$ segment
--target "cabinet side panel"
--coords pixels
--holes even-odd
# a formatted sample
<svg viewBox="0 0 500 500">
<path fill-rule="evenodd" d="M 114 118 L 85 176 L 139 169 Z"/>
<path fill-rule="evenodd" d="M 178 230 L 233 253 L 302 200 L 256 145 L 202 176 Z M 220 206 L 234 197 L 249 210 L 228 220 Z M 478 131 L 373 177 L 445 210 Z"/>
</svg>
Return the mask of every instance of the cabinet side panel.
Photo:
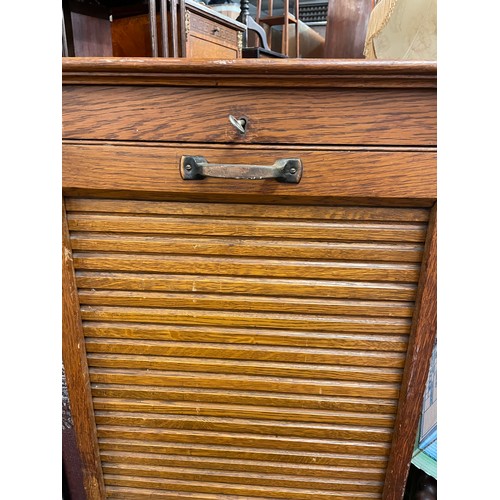
<svg viewBox="0 0 500 500">
<path fill-rule="evenodd" d="M 104 486 L 97 442 L 97 437 L 92 404 L 84 338 L 83 333 L 71 250 L 65 209 L 63 201 L 62 234 L 62 263 L 63 321 L 62 352 L 77 444 L 82 462 L 84 487 L 89 500 L 100 500 L 104 498 Z"/>
<path fill-rule="evenodd" d="M 391 456 L 390 456 L 383 498 L 387 500 L 399 500 L 403 498 L 404 490 L 408 473 L 417 430 L 417 426 L 429 367 L 430 359 L 436 335 L 437 323 L 437 244 L 436 204 L 433 206 L 429 222 L 429 226 L 413 320 L 411 333 L 401 390 L 401 395 L 394 433 Z"/>
</svg>

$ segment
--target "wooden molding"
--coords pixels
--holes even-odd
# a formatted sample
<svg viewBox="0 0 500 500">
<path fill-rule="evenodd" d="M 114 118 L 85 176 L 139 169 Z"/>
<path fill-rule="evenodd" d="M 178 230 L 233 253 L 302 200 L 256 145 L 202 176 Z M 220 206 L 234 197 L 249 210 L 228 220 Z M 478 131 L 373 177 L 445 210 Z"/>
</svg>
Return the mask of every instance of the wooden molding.
<svg viewBox="0 0 500 500">
<path fill-rule="evenodd" d="M 260 59 L 252 60 L 246 59 L 204 61 L 195 59 L 155 58 L 88 58 L 62 58 L 63 84 L 97 84 L 146 85 L 232 86 L 291 87 L 302 85 L 306 82 L 308 87 L 370 87 L 375 88 L 386 87 L 437 88 L 437 66 L 435 62 L 416 61 L 328 60 Z"/>
</svg>

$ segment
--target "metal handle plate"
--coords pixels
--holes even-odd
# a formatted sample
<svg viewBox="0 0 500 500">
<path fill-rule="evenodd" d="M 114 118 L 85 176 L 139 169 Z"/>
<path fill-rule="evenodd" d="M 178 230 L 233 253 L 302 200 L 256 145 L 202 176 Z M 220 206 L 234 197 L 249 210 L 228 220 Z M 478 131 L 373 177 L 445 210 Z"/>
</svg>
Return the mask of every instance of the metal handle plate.
<svg viewBox="0 0 500 500">
<path fill-rule="evenodd" d="M 300 159 L 279 159 L 270 166 L 249 165 L 235 164 L 209 164 L 204 156 L 182 156 L 180 162 L 180 175 L 185 180 L 197 180 L 209 177 L 233 179 L 246 179 L 251 180 L 274 179 L 281 182 L 294 183 L 299 183 L 302 175 L 303 167 Z"/>
</svg>

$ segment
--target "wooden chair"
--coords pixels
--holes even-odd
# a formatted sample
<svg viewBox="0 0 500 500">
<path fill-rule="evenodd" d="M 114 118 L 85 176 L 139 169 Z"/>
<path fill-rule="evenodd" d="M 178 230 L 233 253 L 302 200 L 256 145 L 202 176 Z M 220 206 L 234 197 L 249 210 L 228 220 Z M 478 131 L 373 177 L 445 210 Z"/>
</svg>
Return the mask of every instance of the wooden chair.
<svg viewBox="0 0 500 500">
<path fill-rule="evenodd" d="M 289 24 L 295 24 L 296 41 L 295 39 L 297 57 L 299 57 L 299 32 L 298 28 L 299 8 L 299 0 L 294 0 L 294 14 L 289 13 L 290 5 L 289 6 L 290 0 L 283 0 L 283 15 L 273 15 L 273 0 L 268 0 L 268 15 L 264 17 L 261 17 L 262 11 L 262 0 L 257 0 L 257 10 L 256 19 L 257 23 L 262 23 L 268 26 L 268 43 L 271 44 L 271 33 L 272 27 L 281 25 L 283 26 L 282 39 L 282 45 L 281 52 L 288 57 L 289 37 Z"/>
</svg>

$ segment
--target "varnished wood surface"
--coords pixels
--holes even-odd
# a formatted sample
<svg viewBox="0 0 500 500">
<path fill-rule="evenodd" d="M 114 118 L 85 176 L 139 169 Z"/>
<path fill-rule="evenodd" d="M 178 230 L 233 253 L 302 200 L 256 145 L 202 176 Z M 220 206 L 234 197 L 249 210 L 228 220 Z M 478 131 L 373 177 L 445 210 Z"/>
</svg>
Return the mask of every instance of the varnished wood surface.
<svg viewBox="0 0 500 500">
<path fill-rule="evenodd" d="M 299 470 L 305 476 L 309 476 L 325 478 L 349 478 L 354 479 L 360 476 L 356 468 L 335 466 L 318 466 L 299 464 L 283 464 L 278 462 L 266 461 L 238 460 L 227 458 L 206 458 L 177 455 L 159 455 L 155 453 L 131 452 L 123 453 L 119 451 L 102 451 L 101 456 L 104 461 L 143 465 L 163 465 L 192 468 L 199 468 L 211 470 L 226 470 L 255 473 L 288 474 L 292 475 Z M 385 471 L 381 468 L 365 468 L 363 472 L 366 480 L 383 480 Z"/>
<path fill-rule="evenodd" d="M 82 329 L 76 285 L 65 209 L 63 201 L 62 218 L 62 273 L 63 283 L 62 353 L 75 431 L 75 435 L 82 466 L 83 484 L 88 500 L 98 500 L 104 498 L 104 485 L 98 447 L 90 389 L 90 384 L 87 366 L 84 335 Z"/>
<path fill-rule="evenodd" d="M 328 10 L 326 23 L 325 44 L 323 57 L 335 59 L 356 58 L 363 59 L 368 22 L 374 5 L 372 0 L 330 0 L 328 3 Z"/>
<path fill-rule="evenodd" d="M 78 292 L 76 327 L 86 352 L 81 364 L 92 399 L 91 432 L 96 432 L 107 498 L 304 499 L 397 498 L 404 482 L 424 380 L 417 354 L 428 349 L 420 318 L 433 316 L 427 263 L 429 210 L 436 198 L 435 64 L 418 62 L 344 61 L 232 61 L 89 59 L 74 58 L 63 61 L 64 104 L 63 189 L 67 199 L 71 265 Z M 301 157 L 306 171 L 299 185 L 214 179 L 186 183 L 179 176 L 179 157 L 186 154 L 206 156 L 210 163 L 269 163 L 280 157 Z M 249 118 L 248 132 L 243 140 L 226 121 L 228 113 Z"/>
<path fill-rule="evenodd" d="M 106 486 L 141 490 L 178 491 L 223 495 L 262 495 L 266 498 L 343 498 L 344 493 L 381 496 L 392 437 L 429 214 L 428 209 L 349 206 L 265 205 L 78 198 L 67 198 L 68 220 L 96 422 Z M 312 462 L 312 470 L 293 466 Z"/>
<path fill-rule="evenodd" d="M 201 275 L 197 273 L 189 275 L 173 275 L 161 273 L 145 273 L 77 271 L 77 283 L 83 288 L 97 288 L 122 290 L 167 290 L 171 292 L 189 292 L 196 291 L 200 293 L 220 292 L 226 294 L 242 294 L 290 297 L 301 297 L 305 296 L 325 298 L 390 300 L 394 299 L 404 301 L 413 300 L 416 292 L 416 285 L 409 283 L 399 283 L 355 281 L 288 279 L 257 277 L 241 277 L 211 276 Z"/>
<path fill-rule="evenodd" d="M 202 480 L 220 483 L 237 483 L 240 487 L 245 485 L 271 487 L 276 490 L 302 488 L 315 488 L 326 491 L 332 490 L 337 491 L 363 491 L 380 492 L 382 481 L 341 478 L 320 478 L 310 477 L 302 478 L 295 475 L 275 474 L 268 473 L 264 476 L 254 473 L 234 471 L 229 472 L 223 471 L 202 470 L 195 468 L 157 466 L 149 464 L 144 465 L 115 462 L 109 464 L 105 462 L 103 466 L 104 471 L 111 474 L 174 479 L 188 482 L 194 480 Z"/>
<path fill-rule="evenodd" d="M 436 145 L 436 92 L 431 89 L 395 89 L 385 92 L 378 89 L 290 89 L 284 94 L 281 89 L 247 88 L 226 88 L 223 93 L 216 88 L 170 87 L 96 86 L 66 85 L 63 89 L 63 137 L 70 139 L 100 139 L 138 141 L 177 141 L 219 143 L 300 144 L 341 144 L 432 146 Z M 247 132 L 243 137 L 228 121 L 228 114 L 247 119 Z M 175 121 L 169 118 L 176 115 Z"/>
<path fill-rule="evenodd" d="M 238 45 L 238 33 L 242 34 L 243 26 L 237 22 L 233 23 L 221 22 L 221 16 L 211 9 L 198 8 L 199 4 L 193 3 L 188 5 L 187 17 L 188 21 L 185 38 L 186 40 L 186 57 L 191 58 L 218 59 L 234 59 L 242 57 L 241 49 Z"/>
<path fill-rule="evenodd" d="M 132 456 L 136 453 L 161 460 L 167 458 L 174 463 L 190 460 L 191 466 L 204 467 L 206 463 L 208 468 L 217 468 L 225 463 L 228 470 L 235 468 L 235 463 L 239 464 L 243 462 L 249 466 L 244 470 L 257 470 L 264 464 L 272 469 L 286 470 L 296 468 L 306 475 L 321 475 L 320 471 L 340 469 L 347 469 L 353 474 L 357 474 L 357 466 L 362 466 L 369 476 L 376 470 L 385 470 L 388 456 L 380 455 L 337 453 L 326 453 L 318 454 L 314 452 L 258 448 L 258 449 L 218 445 L 190 444 L 151 440 L 144 442 L 133 440 L 109 438 L 104 437 L 99 440 L 102 456 L 109 456 L 109 451 L 119 452 L 119 457 Z M 113 434 L 112 429 L 108 428 L 103 434 Z M 342 477 L 339 472 L 336 477 Z"/>
<path fill-rule="evenodd" d="M 187 216 L 192 215 L 225 216 L 229 210 L 232 216 L 249 218 L 260 217 L 269 217 L 272 213 L 272 218 L 301 220 L 305 219 L 382 221 L 387 220 L 394 222 L 426 222 L 429 217 L 429 210 L 425 209 L 372 208 L 360 207 L 327 206 L 301 207 L 298 212 L 293 205 L 285 206 L 264 206 L 253 204 L 236 204 L 198 203 L 193 205 L 185 203 L 162 203 L 136 200 L 68 198 L 66 202 L 67 210 L 78 212 L 105 212 L 110 211 L 114 213 L 133 214 L 180 215 Z"/>
<path fill-rule="evenodd" d="M 129 399 L 178 401 L 209 402 L 220 404 L 238 404 L 254 406 L 272 406 L 292 408 L 326 409 L 342 411 L 394 414 L 397 408 L 397 392 L 392 384 L 387 391 L 387 385 L 368 384 L 368 388 L 376 388 L 383 397 L 346 396 L 342 388 L 354 386 L 349 384 L 328 386 L 345 395 L 324 395 L 320 384 L 315 384 L 321 388 L 316 394 L 288 394 L 269 391 L 265 392 L 247 391 L 240 388 L 233 389 L 226 383 L 224 389 L 197 387 L 193 383 L 191 388 L 186 382 L 183 387 L 169 385 L 167 380 L 160 380 L 162 373 L 147 380 L 165 385 L 158 385 L 113 383 L 113 379 L 128 382 L 133 379 L 129 377 L 125 378 L 108 373 L 96 369 L 93 376 L 92 393 L 94 397 L 105 397 Z M 394 369 L 387 369 L 336 367 L 329 367 L 320 377 L 327 379 L 391 381 L 396 382 L 401 379 L 401 372 Z M 379 378 L 363 378 L 358 376 L 359 373 L 379 373 Z M 93 366 L 102 366 L 96 359 L 96 355 L 91 355 L 88 362 Z M 245 367 L 247 374 L 252 368 L 240 362 L 231 364 Z M 192 378 L 184 377 L 182 381 L 189 382 Z M 304 378 L 319 378 L 310 374 Z M 335 377 L 337 373 L 344 373 L 347 375 Z M 212 370 L 216 373 L 223 373 L 223 370 Z M 290 376 L 299 376 L 292 370 Z M 383 379 L 384 374 L 388 374 L 387 379 Z M 177 372 L 177 380 L 181 373 Z M 192 372 L 200 371 L 204 366 L 199 369 Z M 317 373 L 322 368 L 318 366 Z M 238 373 L 237 369 L 233 372 Z"/>
<path fill-rule="evenodd" d="M 134 146 L 64 143 L 62 155 L 63 173 L 63 188 L 82 189 L 152 191 L 170 195 L 195 194 L 206 197 L 210 195 L 240 195 L 240 203 L 254 196 L 271 196 L 275 198 L 312 197 L 334 197 L 373 198 L 376 193 L 383 198 L 397 200 L 407 198 L 428 202 L 436 198 L 436 152 L 374 152 L 303 149 L 297 149 L 274 146 L 258 148 L 174 145 L 164 146 Z M 184 181 L 179 174 L 179 162 L 182 155 L 205 155 L 209 161 L 216 163 L 241 163 L 263 165 L 271 164 L 278 158 L 300 158 L 305 166 L 300 184 L 279 183 L 274 180 L 254 181 L 209 178 L 201 181 Z"/>
<path fill-rule="evenodd" d="M 269 497 L 255 496 L 253 493 L 252 496 L 230 495 L 226 494 L 222 495 L 214 494 L 192 493 L 185 491 L 174 491 L 169 488 L 168 492 L 139 487 L 131 487 L 108 486 L 108 498 L 134 499 L 150 499 L 175 500 L 179 499 L 184 500 L 190 500 L 194 499 L 201 500 L 269 500 Z M 378 498 L 378 494 L 364 493 L 343 492 L 339 495 L 329 496 L 329 500 L 357 499 Z"/>
<path fill-rule="evenodd" d="M 416 305 L 402 386 L 401 402 L 399 406 L 393 441 L 392 450 L 388 466 L 388 479 L 385 483 L 383 494 L 384 500 L 402 500 L 415 440 L 425 386 L 428 375 L 430 359 L 436 335 L 437 323 L 437 205 L 435 205 L 431 213 L 425 251 L 424 255 Z"/>
<path fill-rule="evenodd" d="M 71 12 L 71 31 L 72 31 L 70 43 L 73 47 L 75 56 L 85 58 L 99 56 L 112 56 L 113 52 L 111 30 L 112 23 L 107 19 L 102 18 L 77 12 Z"/>
<path fill-rule="evenodd" d="M 269 449 L 281 451 L 281 460 L 285 463 L 289 452 L 302 454 L 304 452 L 315 455 L 318 459 L 325 454 L 339 454 L 377 456 L 388 457 L 390 450 L 390 443 L 385 441 L 379 442 L 360 441 L 352 439 L 330 439 L 310 438 L 290 436 L 263 435 L 256 433 L 252 433 L 250 428 L 247 432 L 213 432 L 185 429 L 165 429 L 102 424 L 98 426 L 98 437 L 103 438 L 134 440 L 147 444 L 151 441 L 157 442 L 180 443 L 189 443 L 188 449 L 195 448 L 200 445 L 208 445 L 217 447 L 221 445 L 226 446 L 233 450 L 235 448 L 262 453 L 267 453 Z"/>
<path fill-rule="evenodd" d="M 355 87 L 396 88 L 400 87 L 419 88 L 437 88 L 437 64 L 432 62 L 410 61 L 371 61 L 356 59 L 351 60 L 303 59 L 257 59 L 208 61 L 199 59 L 146 58 L 62 58 L 63 84 L 102 84 L 159 85 L 172 86 L 187 85 L 191 86 L 258 87 L 293 87 L 306 85 L 310 87 Z"/>
<path fill-rule="evenodd" d="M 176 490 L 196 492 L 195 498 L 198 498 L 198 492 L 206 492 L 214 491 L 221 494 L 224 499 L 228 494 L 243 495 L 249 495 L 253 498 L 262 498 L 261 495 L 265 495 L 264 498 L 277 498 L 295 500 L 306 500 L 310 498 L 315 498 L 331 500 L 360 499 L 379 498 L 379 494 L 366 492 L 348 492 L 340 490 L 332 491 L 327 491 L 316 489 L 275 488 L 277 486 L 241 486 L 237 484 L 227 484 L 219 482 L 210 482 L 195 484 L 188 481 L 169 479 L 154 479 L 131 476 L 123 476 L 119 474 L 107 474 L 105 478 L 108 484 L 112 485 L 137 487 L 142 489 L 147 488 L 158 488 L 168 491 Z"/>
</svg>

